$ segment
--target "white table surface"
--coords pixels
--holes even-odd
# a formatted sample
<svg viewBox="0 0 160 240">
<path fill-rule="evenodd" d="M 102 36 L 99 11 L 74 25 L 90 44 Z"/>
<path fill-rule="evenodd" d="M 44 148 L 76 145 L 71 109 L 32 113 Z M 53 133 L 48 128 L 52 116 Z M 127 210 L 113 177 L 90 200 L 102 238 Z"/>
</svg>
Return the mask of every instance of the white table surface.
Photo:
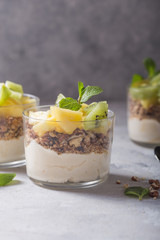
<svg viewBox="0 0 160 240">
<path fill-rule="evenodd" d="M 23 240 L 28 239 L 32 240 L 36 239 L 41 240 L 56 239 L 74 240 L 79 239 L 83 240 L 94 239 L 99 240 L 103 239 L 108 240 L 130 240 L 135 239 L 156 240 L 160 240 L 160 199 L 154 200 L 150 198 L 140 201 L 134 198 L 128 197 L 124 195 L 123 183 L 133 185 L 137 184 L 130 181 L 130 177 L 134 175 L 147 178 L 156 178 L 160 179 L 160 163 L 154 157 L 153 150 L 138 146 L 133 143 L 128 139 L 126 121 L 126 113 L 125 104 L 121 103 L 109 103 L 116 114 L 116 124 L 114 134 L 114 142 L 112 150 L 110 174 L 108 181 L 103 184 L 93 188 L 74 191 L 62 191 L 45 189 L 35 185 L 27 178 L 26 174 L 25 167 L 2 171 L 0 172 L 16 172 L 16 176 L 17 184 L 3 187 L 0 188 L 0 240 Z M 118 178 L 123 184 L 119 186 L 115 183 Z M 148 183 L 142 183 L 143 186 L 148 186 Z"/>
</svg>

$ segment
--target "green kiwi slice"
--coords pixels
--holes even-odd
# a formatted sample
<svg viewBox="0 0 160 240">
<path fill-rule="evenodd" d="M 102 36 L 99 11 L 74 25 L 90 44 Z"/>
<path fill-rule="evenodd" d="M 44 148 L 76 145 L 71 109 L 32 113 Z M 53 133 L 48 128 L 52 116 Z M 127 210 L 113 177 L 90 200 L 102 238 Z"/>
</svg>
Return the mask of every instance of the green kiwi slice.
<svg viewBox="0 0 160 240">
<path fill-rule="evenodd" d="M 137 88 L 133 88 L 131 87 L 129 91 L 131 95 L 134 99 L 141 100 L 146 100 L 158 98 L 157 97 L 159 89 L 159 87 L 151 85 L 147 85 L 149 86 L 142 86 Z"/>
<path fill-rule="evenodd" d="M 154 77 L 151 79 L 150 83 L 153 85 L 160 85 L 160 73 L 158 74 Z"/>
<path fill-rule="evenodd" d="M 97 102 L 94 102 L 92 103 L 83 109 L 83 110 L 86 116 L 87 115 L 94 109 L 94 108 L 97 104 Z"/>
<path fill-rule="evenodd" d="M 6 84 L 0 84 L 0 105 L 3 105 L 7 99 L 8 99 L 10 95 L 10 90 L 4 85 Z"/>
<path fill-rule="evenodd" d="M 84 121 L 84 128 L 87 130 L 93 129 L 99 127 L 100 125 L 100 120 L 99 122 L 98 120 L 102 119 L 106 119 L 107 118 L 108 110 L 108 105 L 106 101 L 100 101 L 102 102 L 94 103 L 92 106 L 91 104 L 92 108 L 92 111 L 90 108 L 89 114 L 85 116 Z M 95 121 L 93 120 L 97 120 L 98 121 Z"/>
<path fill-rule="evenodd" d="M 23 94 L 19 92 L 14 92 L 16 91 L 9 90 L 10 92 L 10 96 L 9 97 L 17 101 L 21 99 Z"/>
<path fill-rule="evenodd" d="M 55 105 L 59 106 L 59 102 L 64 98 L 66 97 L 64 95 L 60 93 L 57 97 L 55 104 Z"/>
<path fill-rule="evenodd" d="M 12 82 L 7 80 L 5 83 L 6 87 L 8 87 L 10 90 L 24 94 L 23 93 L 23 89 L 22 85 L 18 84 Z"/>
</svg>

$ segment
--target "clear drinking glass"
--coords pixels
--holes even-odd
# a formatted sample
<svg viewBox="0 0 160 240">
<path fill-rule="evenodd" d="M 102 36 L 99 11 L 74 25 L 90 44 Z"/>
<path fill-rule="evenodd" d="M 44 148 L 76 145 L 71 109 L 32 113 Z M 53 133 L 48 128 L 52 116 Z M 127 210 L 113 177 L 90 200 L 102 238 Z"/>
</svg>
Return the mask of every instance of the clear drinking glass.
<svg viewBox="0 0 160 240">
<path fill-rule="evenodd" d="M 39 98 L 35 96 L 29 94 L 25 94 L 22 96 L 29 98 L 30 102 L 26 104 L 16 105 L 14 105 L 0 106 L 0 168 L 5 168 L 16 167 L 21 166 L 25 164 L 24 153 L 24 146 L 23 125 L 23 119 L 22 114 L 25 109 L 39 105 Z"/>
<path fill-rule="evenodd" d="M 128 95 L 128 131 L 130 139 L 136 143 L 147 147 L 153 147 L 157 145 L 160 145 L 160 104 L 157 100 L 157 87 L 151 86 L 153 87 L 139 88 L 129 88 Z"/>
<path fill-rule="evenodd" d="M 90 121 L 86 122 L 82 121 L 81 122 L 75 121 L 61 121 L 61 122 L 50 120 L 43 120 L 39 118 L 33 118 L 30 113 L 33 111 L 40 112 L 41 116 L 50 109 L 50 106 L 41 106 L 34 109 L 28 109 L 24 111 L 25 137 L 25 150 L 27 174 L 33 182 L 41 186 L 61 189 L 68 188 L 84 188 L 93 186 L 103 182 L 107 179 L 109 172 L 111 149 L 113 137 L 114 117 L 114 113 L 109 110 L 107 119 Z M 68 131 L 68 129 L 72 130 L 70 134 L 66 133 L 65 130 Z"/>
</svg>

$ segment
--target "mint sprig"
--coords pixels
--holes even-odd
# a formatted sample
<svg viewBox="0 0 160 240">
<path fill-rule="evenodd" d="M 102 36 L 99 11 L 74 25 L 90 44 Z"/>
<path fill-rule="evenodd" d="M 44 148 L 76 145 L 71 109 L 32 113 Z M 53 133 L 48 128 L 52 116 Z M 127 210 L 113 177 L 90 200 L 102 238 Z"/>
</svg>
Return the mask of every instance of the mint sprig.
<svg viewBox="0 0 160 240">
<path fill-rule="evenodd" d="M 78 100 L 76 100 L 72 98 L 64 98 L 59 101 L 58 104 L 60 108 L 71 109 L 69 110 L 77 111 L 81 108 L 81 104 L 87 101 L 93 96 L 97 95 L 103 91 L 100 87 L 96 86 L 90 86 L 84 87 L 84 84 L 82 82 L 78 82 L 78 89 L 79 95 Z"/>
<path fill-rule="evenodd" d="M 0 186 L 4 186 L 11 182 L 16 175 L 15 173 L 0 173 Z"/>
<path fill-rule="evenodd" d="M 156 78 L 160 73 L 160 69 L 159 71 L 156 67 L 156 64 L 154 60 L 151 58 L 145 58 L 143 61 L 143 62 L 148 74 L 149 75 L 145 78 L 138 74 L 134 74 L 132 78 L 131 87 L 136 87 L 140 85 L 147 80 L 149 84 L 151 82 L 152 84 L 152 80 Z M 157 81 L 158 80 L 154 81 L 156 83 Z"/>
<path fill-rule="evenodd" d="M 149 194 L 149 189 L 147 188 L 143 188 L 139 186 L 133 186 L 135 187 L 130 187 L 126 188 L 124 192 L 126 196 L 127 195 L 131 196 L 129 195 L 136 196 L 140 199 L 138 200 L 142 200 L 143 197 Z"/>
<path fill-rule="evenodd" d="M 81 107 L 81 104 L 78 103 L 77 100 L 76 100 L 72 98 L 66 97 L 68 98 L 64 98 L 60 100 L 59 105 L 60 108 L 69 109 L 74 111 L 78 111 Z"/>
</svg>

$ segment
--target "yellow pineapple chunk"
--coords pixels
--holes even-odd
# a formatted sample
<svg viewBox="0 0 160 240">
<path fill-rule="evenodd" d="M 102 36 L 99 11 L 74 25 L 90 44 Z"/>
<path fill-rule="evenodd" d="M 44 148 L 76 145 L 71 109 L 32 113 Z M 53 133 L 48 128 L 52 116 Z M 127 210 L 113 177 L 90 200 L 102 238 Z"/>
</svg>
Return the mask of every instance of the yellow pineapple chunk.
<svg viewBox="0 0 160 240">
<path fill-rule="evenodd" d="M 21 104 L 23 104 L 24 111 L 25 110 L 29 108 L 37 106 L 36 105 L 36 100 L 32 98 L 25 96 L 23 96 L 21 100 Z"/>
<path fill-rule="evenodd" d="M 38 123 L 33 126 L 33 129 L 40 137 L 44 135 L 46 132 L 55 130 L 56 131 L 62 133 L 63 131 L 55 120 L 54 116 L 53 118 L 50 118 L 46 120 L 42 120 Z"/>
<path fill-rule="evenodd" d="M 151 99 L 147 100 L 142 100 L 140 101 L 142 105 L 145 109 L 147 109 L 153 105 L 156 104 L 157 100 L 158 99 Z"/>
<path fill-rule="evenodd" d="M 21 101 L 20 100 L 16 100 L 11 98 L 8 98 L 5 102 L 5 106 L 16 105 L 21 104 Z"/>
<path fill-rule="evenodd" d="M 17 100 L 10 98 L 9 98 L 5 101 L 5 105 L 3 106 L 1 106 L 0 111 L 0 116 L 7 117 L 7 116 L 18 117 L 22 117 L 22 112 L 27 108 L 34 107 L 35 105 L 35 100 L 28 97 L 23 96 L 21 100 Z M 24 105 L 27 104 L 26 106 Z"/>
<path fill-rule="evenodd" d="M 54 106 L 52 108 L 51 106 L 51 111 L 54 115 L 57 122 L 57 126 L 58 124 L 61 130 L 62 129 L 65 133 L 70 134 L 77 128 L 82 128 L 82 122 L 81 124 L 82 119 L 82 115 L 83 115 L 81 111 L 73 111 L 68 109 L 64 109 Z"/>
<path fill-rule="evenodd" d="M 88 105 L 89 104 L 82 103 L 81 107 L 79 111 L 82 112 L 83 115 L 85 115 L 85 113 L 83 109 L 87 107 Z"/>
<path fill-rule="evenodd" d="M 42 121 L 41 121 L 33 126 L 33 130 L 40 136 L 43 136 L 46 132 L 55 130 L 56 126 L 56 124 L 54 124 L 55 122 L 44 120 Z"/>
<path fill-rule="evenodd" d="M 6 117 L 10 116 L 15 117 L 22 117 L 23 108 L 20 106 L 13 105 L 15 106 L 12 106 L 8 107 L 10 106 L 2 107 L 0 109 L 0 116 L 2 117 Z"/>
<path fill-rule="evenodd" d="M 46 111 L 36 111 L 38 112 L 29 111 L 29 124 L 34 125 L 38 123 L 40 123 L 41 120 L 46 120 L 48 115 Z"/>
<path fill-rule="evenodd" d="M 22 104 L 28 104 L 26 105 L 31 104 L 31 105 L 35 104 L 36 100 L 33 98 L 26 96 L 22 96 L 21 103 Z"/>
<path fill-rule="evenodd" d="M 18 105 L 21 104 L 20 102 L 10 98 L 8 98 L 5 103 L 5 106 L 0 107 L 0 116 L 5 117 L 9 116 L 16 117 L 22 117 L 23 108 L 22 105 Z"/>
<path fill-rule="evenodd" d="M 63 132 L 62 130 L 57 123 L 55 118 L 51 113 L 50 111 L 39 111 L 37 112 L 30 112 L 29 114 L 30 120 L 29 118 L 29 123 L 33 125 L 33 129 L 40 137 L 44 135 L 46 132 L 55 130 L 59 132 Z"/>
</svg>

